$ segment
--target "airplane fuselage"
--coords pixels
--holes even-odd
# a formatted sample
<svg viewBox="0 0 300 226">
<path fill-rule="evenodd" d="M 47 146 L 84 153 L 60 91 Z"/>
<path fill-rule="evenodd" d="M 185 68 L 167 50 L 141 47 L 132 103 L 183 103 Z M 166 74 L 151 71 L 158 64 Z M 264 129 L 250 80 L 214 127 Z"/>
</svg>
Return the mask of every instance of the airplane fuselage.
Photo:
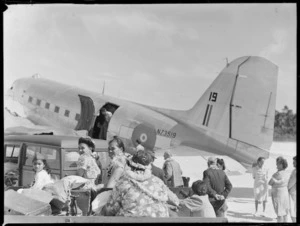
<svg viewBox="0 0 300 226">
<path fill-rule="evenodd" d="M 273 139 L 274 111 L 276 92 L 277 66 L 260 57 L 242 57 L 235 60 L 224 69 L 214 82 L 192 108 L 188 110 L 173 110 L 154 107 L 123 100 L 105 95 L 41 78 L 23 78 L 16 81 L 9 91 L 9 96 L 23 106 L 26 117 L 36 124 L 59 128 L 66 128 L 76 130 L 85 130 L 90 133 L 93 127 L 100 108 L 107 106 L 111 107 L 113 112 L 107 131 L 107 140 L 111 139 L 115 135 L 120 136 L 125 142 L 126 147 L 135 147 L 138 138 L 146 148 L 157 150 L 181 146 L 186 146 L 220 155 L 227 155 L 247 166 L 251 165 L 260 156 L 269 157 L 268 149 Z M 255 85 L 257 90 L 248 88 L 249 83 Z"/>
</svg>

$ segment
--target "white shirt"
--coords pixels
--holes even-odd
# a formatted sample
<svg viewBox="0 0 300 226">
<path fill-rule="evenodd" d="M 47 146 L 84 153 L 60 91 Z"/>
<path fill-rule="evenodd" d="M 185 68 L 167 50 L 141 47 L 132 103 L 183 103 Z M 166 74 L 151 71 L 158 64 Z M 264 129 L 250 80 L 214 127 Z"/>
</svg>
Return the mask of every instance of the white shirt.
<svg viewBox="0 0 300 226">
<path fill-rule="evenodd" d="M 42 189 L 46 184 L 53 183 L 53 179 L 52 181 L 50 174 L 48 174 L 45 170 L 41 170 L 41 171 L 36 173 L 34 179 L 34 183 L 31 188 L 34 189 Z"/>
</svg>

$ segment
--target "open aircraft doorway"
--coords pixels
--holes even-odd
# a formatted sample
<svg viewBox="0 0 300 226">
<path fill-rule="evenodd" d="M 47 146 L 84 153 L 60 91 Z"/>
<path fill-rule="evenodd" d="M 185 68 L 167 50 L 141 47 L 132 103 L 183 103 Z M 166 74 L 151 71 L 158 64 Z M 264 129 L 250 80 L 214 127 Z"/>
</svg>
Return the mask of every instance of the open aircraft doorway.
<svg viewBox="0 0 300 226">
<path fill-rule="evenodd" d="M 119 106 L 115 104 L 107 102 L 99 109 L 99 113 L 95 121 L 92 134 L 92 138 L 100 139 L 105 140 L 107 139 L 107 132 L 110 120 L 110 119 Z"/>
<path fill-rule="evenodd" d="M 79 120 L 78 118 L 78 123 L 75 129 L 76 130 L 89 130 L 93 121 L 95 109 L 93 101 L 90 97 L 81 95 L 80 94 L 78 95 L 81 103 L 81 112 Z"/>
</svg>

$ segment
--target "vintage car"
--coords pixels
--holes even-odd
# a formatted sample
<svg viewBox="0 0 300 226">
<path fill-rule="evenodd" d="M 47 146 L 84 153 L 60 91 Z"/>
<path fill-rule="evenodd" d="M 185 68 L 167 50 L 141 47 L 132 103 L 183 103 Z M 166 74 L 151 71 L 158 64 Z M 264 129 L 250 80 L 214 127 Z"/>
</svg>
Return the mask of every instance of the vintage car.
<svg viewBox="0 0 300 226">
<path fill-rule="evenodd" d="M 55 179 L 60 179 L 66 176 L 76 174 L 77 166 L 77 161 L 79 156 L 78 151 L 78 137 L 49 135 L 10 135 L 4 137 L 4 150 L 5 156 L 4 160 L 5 188 L 15 186 L 19 187 L 28 186 L 33 181 L 34 175 L 32 164 L 33 158 L 36 152 L 38 152 L 46 156 L 47 162 L 51 170 L 51 176 Z M 102 167 L 101 180 L 104 184 L 106 180 L 106 169 L 109 163 L 109 158 L 107 150 L 107 141 L 103 140 L 95 140 L 96 152 Z"/>
</svg>

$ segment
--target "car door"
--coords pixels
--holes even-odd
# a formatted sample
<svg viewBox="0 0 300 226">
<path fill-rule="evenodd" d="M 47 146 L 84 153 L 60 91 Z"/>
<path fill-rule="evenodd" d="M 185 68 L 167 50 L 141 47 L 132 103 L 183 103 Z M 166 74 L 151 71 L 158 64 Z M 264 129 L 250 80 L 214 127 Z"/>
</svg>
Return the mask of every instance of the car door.
<svg viewBox="0 0 300 226">
<path fill-rule="evenodd" d="M 20 144 L 6 144 L 4 148 L 5 155 L 4 164 L 4 184 L 5 188 L 8 187 L 15 186 L 19 186 L 20 176 L 19 166 L 20 152 Z"/>
</svg>

